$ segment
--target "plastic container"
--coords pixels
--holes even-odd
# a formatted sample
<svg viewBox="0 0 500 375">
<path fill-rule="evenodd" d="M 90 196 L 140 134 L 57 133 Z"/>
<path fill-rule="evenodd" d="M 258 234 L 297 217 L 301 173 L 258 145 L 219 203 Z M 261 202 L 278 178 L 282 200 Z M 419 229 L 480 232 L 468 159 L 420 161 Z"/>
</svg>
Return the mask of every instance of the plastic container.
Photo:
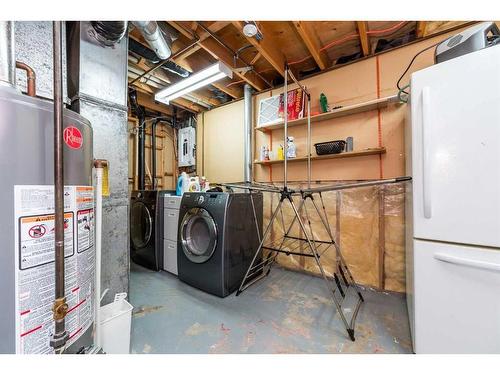
<svg viewBox="0 0 500 375">
<path fill-rule="evenodd" d="M 280 160 L 284 160 L 284 152 L 283 147 L 284 146 L 280 145 L 277 152 L 277 159 Z"/>
<path fill-rule="evenodd" d="M 187 190 L 187 187 L 188 183 L 189 183 L 187 174 L 184 172 L 182 172 L 179 177 L 178 180 L 176 190 L 176 195 L 178 196 L 182 196 L 185 191 Z"/>
<path fill-rule="evenodd" d="M 194 177 L 189 178 L 189 181 L 187 191 L 190 192 L 197 192 L 201 191 L 200 184 L 198 176 Z"/>
<path fill-rule="evenodd" d="M 294 142 L 294 137 L 288 137 L 287 142 L 287 148 L 286 152 L 287 154 L 287 158 L 295 158 L 296 156 L 296 146 Z"/>
<path fill-rule="evenodd" d="M 131 320 L 133 306 L 124 299 L 118 299 L 111 303 L 101 307 L 100 314 L 101 324 L 101 345 L 105 353 L 112 354 L 130 354 Z"/>
</svg>

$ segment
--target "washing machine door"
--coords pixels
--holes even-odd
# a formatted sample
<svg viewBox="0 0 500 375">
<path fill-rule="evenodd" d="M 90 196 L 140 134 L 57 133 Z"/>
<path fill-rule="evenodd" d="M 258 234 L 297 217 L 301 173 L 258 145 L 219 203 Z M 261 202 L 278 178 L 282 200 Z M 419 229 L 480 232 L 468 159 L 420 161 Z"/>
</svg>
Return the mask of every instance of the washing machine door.
<svg viewBox="0 0 500 375">
<path fill-rule="evenodd" d="M 181 242 L 183 251 L 187 258 L 194 263 L 203 263 L 209 260 L 214 253 L 217 245 L 217 227 L 214 220 L 208 211 L 202 208 L 191 208 L 184 216 L 181 222 L 180 229 Z"/>
<path fill-rule="evenodd" d="M 132 244 L 135 249 L 139 249 L 143 248 L 148 245 L 152 235 L 153 229 L 153 218 L 150 211 L 146 205 L 141 201 L 137 201 L 132 204 L 131 210 L 130 225 L 131 238 Z"/>
</svg>

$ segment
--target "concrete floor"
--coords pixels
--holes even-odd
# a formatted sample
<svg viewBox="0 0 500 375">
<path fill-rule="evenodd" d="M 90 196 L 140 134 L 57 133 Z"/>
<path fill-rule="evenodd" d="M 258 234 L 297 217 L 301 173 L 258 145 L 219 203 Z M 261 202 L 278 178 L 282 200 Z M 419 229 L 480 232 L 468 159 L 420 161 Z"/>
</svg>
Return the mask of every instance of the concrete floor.
<svg viewBox="0 0 500 375">
<path fill-rule="evenodd" d="M 406 306 L 403 294 L 383 293 L 368 289 L 363 292 L 365 299 L 356 321 L 356 342 L 350 341 L 327 293 L 326 287 L 322 279 L 275 266 L 268 277 L 253 285 L 237 297 L 233 294 L 224 299 L 204 293 L 181 282 L 174 276 L 166 272 L 152 272 L 132 263 L 130 286 L 130 301 L 134 308 L 132 323 L 131 353 L 411 353 L 411 344 Z"/>
</svg>

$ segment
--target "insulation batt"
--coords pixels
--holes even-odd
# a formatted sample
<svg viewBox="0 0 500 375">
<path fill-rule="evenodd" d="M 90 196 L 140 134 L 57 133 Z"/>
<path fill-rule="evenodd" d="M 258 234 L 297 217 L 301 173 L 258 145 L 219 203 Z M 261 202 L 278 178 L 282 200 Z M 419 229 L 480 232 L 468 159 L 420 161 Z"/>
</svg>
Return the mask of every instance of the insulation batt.
<svg viewBox="0 0 500 375">
<path fill-rule="evenodd" d="M 379 284 L 379 236 L 379 194 L 380 186 L 326 192 L 322 193 L 330 226 L 334 237 L 337 238 L 336 228 L 337 194 L 340 194 L 340 239 L 339 243 L 343 255 L 357 283 L 377 288 Z M 384 214 L 383 218 L 385 226 L 384 279 L 386 290 L 401 292 L 405 292 L 405 255 L 404 184 L 384 184 Z M 287 268 L 321 275 L 314 258 L 280 254 L 276 262 Z M 314 239 L 328 241 L 329 237 L 309 198 L 306 209 L 301 210 L 301 217 L 306 224 L 309 217 L 311 221 Z M 333 246 L 321 254 L 323 248 L 320 248 L 321 261 L 327 275 L 331 276 L 335 267 L 336 252 Z M 269 221 L 273 210 L 279 202 L 279 194 L 264 193 L 264 229 Z M 269 243 L 280 239 L 284 232 L 280 213 L 271 231 Z M 282 207 L 285 226 L 289 226 L 294 216 L 290 205 L 285 201 Z M 297 222 L 291 230 L 291 236 L 299 236 L 300 230 Z M 310 252 L 305 242 L 295 251 Z M 321 201 L 317 192 L 314 196 L 317 205 L 321 210 Z M 294 202 L 298 208 L 301 200 L 298 196 L 294 196 Z M 298 189 L 306 184 L 290 186 L 290 189 Z M 292 244 L 293 249 L 298 244 Z"/>
</svg>

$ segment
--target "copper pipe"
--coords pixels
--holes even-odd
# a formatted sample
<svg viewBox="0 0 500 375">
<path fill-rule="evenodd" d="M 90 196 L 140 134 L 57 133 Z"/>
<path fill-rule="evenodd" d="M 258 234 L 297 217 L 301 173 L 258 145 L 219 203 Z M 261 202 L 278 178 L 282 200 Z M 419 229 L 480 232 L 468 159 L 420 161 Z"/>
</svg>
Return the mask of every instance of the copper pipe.
<svg viewBox="0 0 500 375">
<path fill-rule="evenodd" d="M 65 272 L 64 249 L 64 172 L 63 168 L 64 164 L 63 155 L 63 112 L 62 57 L 62 21 L 53 21 L 53 67 L 54 119 L 54 198 L 55 234 L 54 239 L 55 251 L 55 298 L 53 310 L 54 314 L 55 328 L 50 341 L 50 345 L 54 348 L 56 353 L 61 353 L 64 349 L 69 336 L 66 328 L 65 319 L 68 309 L 65 296 Z"/>
<path fill-rule="evenodd" d="M 27 79 L 27 92 L 28 96 L 35 97 L 36 95 L 36 75 L 34 70 L 28 65 L 22 62 L 18 61 L 16 61 L 16 68 L 19 69 L 26 71 Z"/>
</svg>

